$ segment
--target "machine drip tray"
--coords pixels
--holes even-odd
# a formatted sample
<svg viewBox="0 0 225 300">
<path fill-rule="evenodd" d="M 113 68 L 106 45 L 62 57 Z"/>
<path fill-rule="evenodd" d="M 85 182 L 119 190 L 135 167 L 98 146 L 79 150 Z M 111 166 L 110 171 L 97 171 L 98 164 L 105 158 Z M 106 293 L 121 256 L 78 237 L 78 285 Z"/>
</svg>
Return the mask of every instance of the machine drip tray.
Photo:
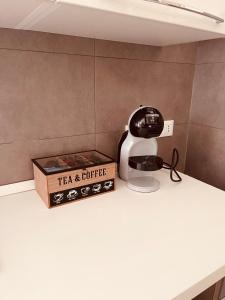
<svg viewBox="0 0 225 300">
<path fill-rule="evenodd" d="M 158 180 L 151 176 L 144 176 L 140 177 L 132 177 L 128 179 L 127 184 L 129 189 L 139 192 L 148 193 L 156 191 L 160 188 L 160 183 Z"/>
</svg>

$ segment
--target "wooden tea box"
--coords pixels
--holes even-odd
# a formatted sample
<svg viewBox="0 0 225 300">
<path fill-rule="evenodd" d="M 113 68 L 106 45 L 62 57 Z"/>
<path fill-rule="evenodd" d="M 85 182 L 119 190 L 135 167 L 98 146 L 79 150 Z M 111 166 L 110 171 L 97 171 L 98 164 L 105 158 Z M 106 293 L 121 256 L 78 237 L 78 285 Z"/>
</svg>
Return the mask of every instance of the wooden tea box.
<svg viewBox="0 0 225 300">
<path fill-rule="evenodd" d="M 94 150 L 90 151 L 76 153 L 42 158 L 32 159 L 34 171 L 35 186 L 38 193 L 48 208 L 54 207 L 60 205 L 70 202 L 86 198 L 114 190 L 114 182 L 116 170 L 116 164 L 111 158 L 97 151 Z"/>
</svg>

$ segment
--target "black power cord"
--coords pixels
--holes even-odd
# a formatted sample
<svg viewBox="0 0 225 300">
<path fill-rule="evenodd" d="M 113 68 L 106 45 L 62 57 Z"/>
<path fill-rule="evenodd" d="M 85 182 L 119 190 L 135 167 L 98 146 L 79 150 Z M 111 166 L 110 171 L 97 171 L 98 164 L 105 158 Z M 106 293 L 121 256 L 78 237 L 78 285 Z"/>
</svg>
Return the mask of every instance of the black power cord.
<svg viewBox="0 0 225 300">
<path fill-rule="evenodd" d="M 174 148 L 172 153 L 172 157 L 171 164 L 165 163 L 167 162 L 163 162 L 163 168 L 165 169 L 169 169 L 170 171 L 170 179 L 174 182 L 181 182 L 182 180 L 181 176 L 178 173 L 176 169 L 177 165 L 179 161 L 179 153 L 177 149 L 175 148 Z M 174 173 L 176 174 L 177 178 L 176 180 L 174 177 Z"/>
</svg>

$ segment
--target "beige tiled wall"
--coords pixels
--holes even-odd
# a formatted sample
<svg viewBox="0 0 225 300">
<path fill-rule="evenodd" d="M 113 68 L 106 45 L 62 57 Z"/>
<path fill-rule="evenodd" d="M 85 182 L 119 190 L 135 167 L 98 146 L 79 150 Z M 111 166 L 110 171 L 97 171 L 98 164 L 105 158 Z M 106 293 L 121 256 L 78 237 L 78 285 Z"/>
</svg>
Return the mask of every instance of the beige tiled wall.
<svg viewBox="0 0 225 300">
<path fill-rule="evenodd" d="M 194 80 L 193 95 L 190 118 L 190 130 L 186 166 L 186 172 L 192 176 L 225 190 L 225 40 L 223 39 L 200 42 L 198 46 L 196 68 Z"/>
<path fill-rule="evenodd" d="M 0 164 L 1 168 L 0 177 L 0 185 L 33 178 L 31 158 L 78 151 L 95 148 L 115 157 L 116 155 L 117 143 L 130 114 L 140 104 L 158 107 L 166 119 L 175 119 L 175 135 L 171 138 L 164 138 L 159 141 L 159 152 L 166 160 L 170 160 L 171 151 L 173 146 L 178 147 L 181 155 L 180 170 L 184 169 L 186 153 L 187 135 L 187 128 L 191 98 L 196 48 L 195 44 L 180 45 L 161 48 L 157 47 L 105 41 L 35 32 L 0 29 Z"/>
</svg>

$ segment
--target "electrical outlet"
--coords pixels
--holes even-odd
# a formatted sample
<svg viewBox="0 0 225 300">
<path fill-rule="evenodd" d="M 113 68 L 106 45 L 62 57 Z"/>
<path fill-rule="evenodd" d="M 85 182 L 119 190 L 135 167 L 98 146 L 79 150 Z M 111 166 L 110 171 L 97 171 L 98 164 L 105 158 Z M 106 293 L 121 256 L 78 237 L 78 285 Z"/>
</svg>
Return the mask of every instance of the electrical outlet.
<svg viewBox="0 0 225 300">
<path fill-rule="evenodd" d="M 174 121 L 175 120 L 166 120 L 168 121 L 164 121 L 164 127 L 162 132 L 160 136 L 158 137 L 164 137 L 171 136 L 173 135 Z"/>
</svg>

